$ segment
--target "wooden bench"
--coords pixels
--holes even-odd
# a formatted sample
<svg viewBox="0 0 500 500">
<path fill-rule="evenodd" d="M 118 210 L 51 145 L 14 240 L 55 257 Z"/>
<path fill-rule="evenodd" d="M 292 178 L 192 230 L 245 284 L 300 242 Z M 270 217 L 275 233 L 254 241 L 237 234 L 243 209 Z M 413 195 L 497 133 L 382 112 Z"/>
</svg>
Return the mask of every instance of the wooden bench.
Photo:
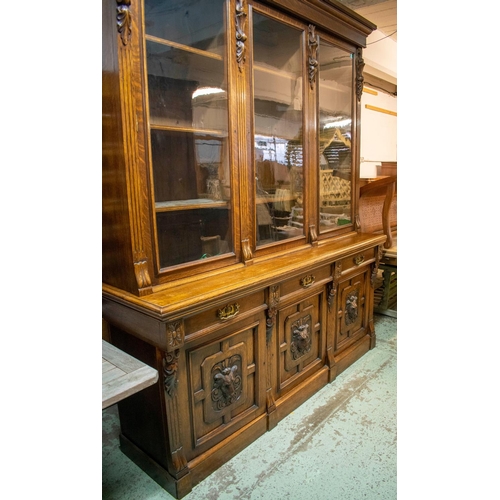
<svg viewBox="0 0 500 500">
<path fill-rule="evenodd" d="M 145 388 L 154 384 L 158 379 L 158 371 L 117 348 L 103 339 L 102 342 L 102 410 L 131 395 Z"/>
</svg>

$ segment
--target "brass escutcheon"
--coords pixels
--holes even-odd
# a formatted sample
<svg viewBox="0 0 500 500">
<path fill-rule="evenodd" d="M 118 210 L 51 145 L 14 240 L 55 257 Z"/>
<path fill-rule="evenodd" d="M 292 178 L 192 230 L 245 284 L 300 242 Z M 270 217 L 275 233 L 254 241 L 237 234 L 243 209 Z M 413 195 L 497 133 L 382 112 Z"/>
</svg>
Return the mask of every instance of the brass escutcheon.
<svg viewBox="0 0 500 500">
<path fill-rule="evenodd" d="M 307 288 L 311 286 L 315 281 L 315 276 L 311 275 L 309 275 L 300 279 L 300 285 L 305 288 Z"/>
<path fill-rule="evenodd" d="M 223 321 L 230 319 L 234 317 L 238 314 L 240 306 L 238 303 L 234 303 L 226 306 L 225 307 L 218 310 L 217 313 L 218 318 Z"/>
<path fill-rule="evenodd" d="M 362 263 L 363 263 L 364 259 L 364 255 L 360 255 L 358 256 L 357 256 L 353 259 L 354 263 L 358 266 Z"/>
</svg>

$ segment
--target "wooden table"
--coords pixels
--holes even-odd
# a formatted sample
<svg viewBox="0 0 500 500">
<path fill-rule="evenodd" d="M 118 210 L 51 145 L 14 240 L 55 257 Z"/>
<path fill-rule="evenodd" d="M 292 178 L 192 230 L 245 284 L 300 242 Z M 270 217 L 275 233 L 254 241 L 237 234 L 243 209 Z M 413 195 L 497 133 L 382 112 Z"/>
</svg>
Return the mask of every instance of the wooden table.
<svg viewBox="0 0 500 500">
<path fill-rule="evenodd" d="M 158 379 L 158 371 L 117 348 L 102 339 L 102 410 L 131 395 L 145 388 L 154 384 Z"/>
</svg>

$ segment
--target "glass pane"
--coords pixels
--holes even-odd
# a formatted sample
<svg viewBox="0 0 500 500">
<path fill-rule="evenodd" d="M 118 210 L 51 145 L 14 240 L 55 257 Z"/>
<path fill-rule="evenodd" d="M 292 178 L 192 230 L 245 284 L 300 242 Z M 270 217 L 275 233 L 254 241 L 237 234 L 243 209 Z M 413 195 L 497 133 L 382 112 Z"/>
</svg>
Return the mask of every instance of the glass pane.
<svg viewBox="0 0 500 500">
<path fill-rule="evenodd" d="M 221 58 L 194 53 L 155 42 L 148 41 L 146 45 L 147 51 L 147 59 L 150 117 L 152 125 L 166 125 L 178 127 L 189 127 L 208 128 L 227 132 L 227 92 L 224 68 L 224 62 Z"/>
<path fill-rule="evenodd" d="M 222 55 L 225 47 L 225 33 L 223 21 L 224 12 L 223 7 L 225 0 L 145 0 L 145 24 L 146 34 L 152 36 L 164 39 L 170 42 Z"/>
<path fill-rule="evenodd" d="M 352 132 L 352 103 L 353 59 L 352 54 L 334 46 L 321 39 L 318 52 L 319 66 L 319 171 L 320 193 L 319 201 L 320 221 L 320 233 L 351 222 L 352 218 L 351 196 L 352 168 L 351 142 Z"/>
<path fill-rule="evenodd" d="M 256 237 L 257 245 L 263 245 L 275 241 L 303 235 L 303 185 L 302 126 L 303 115 L 302 108 L 302 80 L 303 66 L 301 46 L 301 31 L 254 12 L 253 16 L 254 56 L 254 99 L 255 133 L 254 139 L 256 190 Z"/>
<path fill-rule="evenodd" d="M 186 1 L 146 0 L 146 55 L 152 172 L 156 214 L 158 245 L 161 268 L 216 256 L 233 251 L 230 207 L 231 191 L 227 144 L 228 128 L 227 86 L 224 57 L 224 1 L 202 0 Z"/>
</svg>

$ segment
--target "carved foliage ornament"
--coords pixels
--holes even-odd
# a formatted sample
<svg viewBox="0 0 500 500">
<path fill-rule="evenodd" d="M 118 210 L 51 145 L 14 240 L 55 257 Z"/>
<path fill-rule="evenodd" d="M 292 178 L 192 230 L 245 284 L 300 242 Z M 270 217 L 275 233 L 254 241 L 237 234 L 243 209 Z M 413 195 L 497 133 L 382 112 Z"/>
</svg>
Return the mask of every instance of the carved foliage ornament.
<svg viewBox="0 0 500 500">
<path fill-rule="evenodd" d="M 280 298 L 280 289 L 278 285 L 274 285 L 270 287 L 268 308 L 267 312 L 266 325 L 266 339 L 267 343 L 269 343 L 275 323 L 277 313 L 277 309 L 279 304 Z"/>
<path fill-rule="evenodd" d="M 233 355 L 232 357 L 214 365 L 212 369 L 213 380 L 213 384 L 211 392 L 211 397 L 214 411 L 219 411 L 235 402 L 240 398 L 242 391 L 242 382 L 241 371 L 242 359 L 240 355 Z"/>
<path fill-rule="evenodd" d="M 362 49 L 358 47 L 356 55 L 356 93 L 358 102 L 360 103 L 363 90 L 364 79 L 363 74 L 363 70 L 365 65 L 364 61 L 362 57 Z"/>
<path fill-rule="evenodd" d="M 295 360 L 310 352 L 312 344 L 310 324 L 312 316 L 308 315 L 292 323 L 291 327 L 292 329 L 292 333 L 290 350 L 293 358 Z"/>
<path fill-rule="evenodd" d="M 117 25 L 118 31 L 121 36 L 122 43 L 125 45 L 130 41 L 131 35 L 131 19 L 130 8 L 131 0 L 117 0 Z"/>
<path fill-rule="evenodd" d="M 163 363 L 163 372 L 165 392 L 171 397 L 173 397 L 175 393 L 177 386 L 177 374 L 178 368 L 179 350 L 169 353 L 165 353 L 162 363 Z"/>
<path fill-rule="evenodd" d="M 314 84 L 316 79 L 316 75 L 318 70 L 317 51 L 318 45 L 318 39 L 315 33 L 315 26 L 311 24 L 308 28 L 308 48 L 309 52 L 308 59 L 308 73 L 310 86 L 311 90 L 314 88 Z"/>
<path fill-rule="evenodd" d="M 332 310 L 332 306 L 335 298 L 336 292 L 336 283 L 331 283 L 329 287 L 328 294 L 327 302 L 328 304 L 328 309 L 330 313 Z"/>
<path fill-rule="evenodd" d="M 243 64 L 245 60 L 245 53 L 246 49 L 245 44 L 247 37 L 244 32 L 246 20 L 247 15 L 244 9 L 244 0 L 237 0 L 236 3 L 236 56 L 240 72 L 241 72 L 243 68 Z"/>
</svg>

